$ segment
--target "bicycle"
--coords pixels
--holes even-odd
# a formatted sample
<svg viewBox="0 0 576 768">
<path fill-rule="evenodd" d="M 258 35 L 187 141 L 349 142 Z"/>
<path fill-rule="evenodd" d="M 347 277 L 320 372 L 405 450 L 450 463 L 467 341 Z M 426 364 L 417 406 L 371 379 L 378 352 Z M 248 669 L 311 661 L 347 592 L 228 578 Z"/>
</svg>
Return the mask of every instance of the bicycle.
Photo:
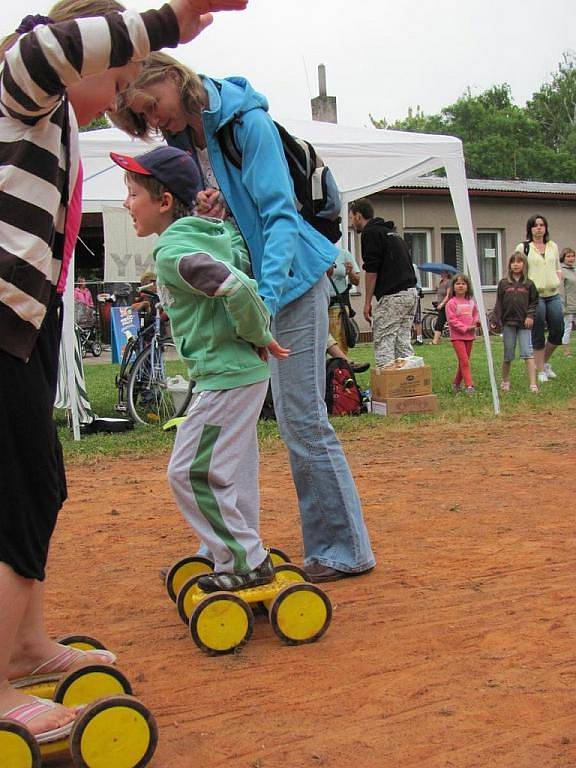
<svg viewBox="0 0 576 768">
<path fill-rule="evenodd" d="M 157 303 L 153 323 L 145 327 L 143 314 L 141 317 L 141 326 L 136 336 L 129 339 L 124 349 L 120 369 L 115 381 L 118 392 L 118 400 L 114 410 L 128 413 L 135 423 L 161 426 L 172 418 L 184 415 L 191 400 L 194 382 L 190 381 L 186 365 L 177 359 L 175 346 L 171 339 L 161 335 L 161 307 Z"/>
<path fill-rule="evenodd" d="M 435 327 L 436 321 L 438 317 L 438 310 L 435 308 L 430 308 L 425 311 L 422 316 L 422 333 L 424 338 L 431 339 L 434 337 Z M 449 338 L 449 331 L 447 323 L 442 332 L 442 337 Z"/>
</svg>

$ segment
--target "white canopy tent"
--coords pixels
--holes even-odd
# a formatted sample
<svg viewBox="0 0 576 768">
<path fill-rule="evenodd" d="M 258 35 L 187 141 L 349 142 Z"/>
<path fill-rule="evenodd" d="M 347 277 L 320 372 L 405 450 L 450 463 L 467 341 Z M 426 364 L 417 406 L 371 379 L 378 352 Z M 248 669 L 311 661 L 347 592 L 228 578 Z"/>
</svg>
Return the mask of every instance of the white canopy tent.
<svg viewBox="0 0 576 768">
<path fill-rule="evenodd" d="M 454 137 L 362 128 L 356 128 L 321 122 L 284 120 L 283 124 L 291 133 L 312 142 L 333 172 L 341 190 L 344 204 L 343 221 L 347 220 L 347 204 L 358 198 L 413 179 L 441 168 L 445 168 L 458 226 L 462 237 L 464 257 L 478 305 L 486 349 L 495 413 L 499 413 L 499 402 L 478 266 L 474 232 L 470 210 L 463 152 L 461 141 Z M 80 144 L 84 173 L 83 212 L 102 211 L 103 206 L 118 205 L 125 197 L 124 173 L 109 158 L 110 151 L 134 155 L 153 148 L 153 144 L 131 139 L 116 128 L 81 133 Z"/>
</svg>

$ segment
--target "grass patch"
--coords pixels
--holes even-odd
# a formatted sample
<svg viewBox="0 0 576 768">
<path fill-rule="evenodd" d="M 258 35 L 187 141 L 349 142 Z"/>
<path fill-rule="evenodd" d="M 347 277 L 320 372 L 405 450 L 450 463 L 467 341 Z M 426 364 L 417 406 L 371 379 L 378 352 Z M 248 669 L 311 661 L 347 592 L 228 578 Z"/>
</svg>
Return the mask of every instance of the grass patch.
<svg viewBox="0 0 576 768">
<path fill-rule="evenodd" d="M 456 368 L 456 358 L 449 340 L 443 340 L 439 346 L 424 345 L 415 348 L 417 354 L 422 356 L 433 372 L 433 390 L 439 401 L 439 410 L 433 414 L 410 414 L 400 417 L 389 418 L 368 414 L 357 417 L 338 417 L 331 420 L 339 435 L 354 437 L 356 433 L 374 429 L 396 429 L 400 426 L 410 427 L 426 421 L 458 422 L 470 419 L 494 420 L 492 397 L 489 381 L 484 344 L 480 338 L 475 344 L 472 356 L 472 372 L 477 391 L 473 396 L 452 393 L 451 386 Z M 56 411 L 55 415 L 66 458 L 75 461 L 90 461 L 100 456 L 142 455 L 148 456 L 168 452 L 172 447 L 174 434 L 154 427 L 138 426 L 126 433 L 89 435 L 75 443 L 67 424 L 65 412 Z M 523 361 L 516 360 L 512 365 L 510 393 L 500 393 L 502 416 L 561 408 L 573 395 L 571 386 L 576 358 L 566 358 L 559 349 L 552 360 L 557 379 L 542 385 L 540 394 L 530 393 Z M 109 363 L 96 363 L 85 366 L 86 383 L 93 410 L 100 416 L 115 416 L 114 406 L 116 399 L 115 377 L 119 366 Z M 260 422 L 258 429 L 261 447 L 273 447 L 281 443 L 276 422 Z M 354 360 L 373 362 L 373 344 L 363 344 L 352 350 Z M 500 337 L 491 337 L 497 379 L 499 383 L 503 348 Z M 361 389 L 369 389 L 369 371 L 357 377 Z"/>
</svg>

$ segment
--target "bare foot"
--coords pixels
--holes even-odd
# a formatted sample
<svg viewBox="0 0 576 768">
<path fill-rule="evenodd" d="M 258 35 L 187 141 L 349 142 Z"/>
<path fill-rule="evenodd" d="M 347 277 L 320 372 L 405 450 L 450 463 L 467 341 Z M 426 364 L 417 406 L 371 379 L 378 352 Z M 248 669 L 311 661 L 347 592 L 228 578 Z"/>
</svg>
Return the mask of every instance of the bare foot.
<svg viewBox="0 0 576 768">
<path fill-rule="evenodd" d="M 59 728 L 66 725 L 74 720 L 77 714 L 75 710 L 67 708 L 61 705 L 56 705 L 42 711 L 36 716 L 24 724 L 32 734 L 36 735 Z M 33 704 L 35 700 L 30 696 L 13 689 L 6 681 L 0 688 L 0 717 L 4 717 L 7 713 L 16 708 L 26 704 Z M 11 719 L 10 714 L 7 718 Z"/>
<path fill-rule="evenodd" d="M 109 652 L 99 650 L 76 652 L 78 650 L 50 641 L 34 649 L 22 649 L 19 654 L 11 659 L 8 672 L 8 680 L 14 680 L 34 674 L 48 674 L 52 672 L 56 674 L 63 674 L 88 664 L 114 664 L 115 656 Z M 65 653 L 61 663 L 56 658 Z M 50 663 L 53 659 L 55 663 Z"/>
</svg>

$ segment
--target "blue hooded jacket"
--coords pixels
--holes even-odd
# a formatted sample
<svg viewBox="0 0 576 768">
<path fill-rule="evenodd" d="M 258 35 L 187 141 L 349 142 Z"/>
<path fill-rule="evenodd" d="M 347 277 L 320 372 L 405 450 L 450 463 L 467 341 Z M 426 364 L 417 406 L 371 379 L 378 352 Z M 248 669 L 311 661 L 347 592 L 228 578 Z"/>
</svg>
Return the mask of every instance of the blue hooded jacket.
<svg viewBox="0 0 576 768">
<path fill-rule="evenodd" d="M 201 112 L 209 158 L 218 183 L 249 249 L 253 273 L 261 296 L 272 316 L 315 285 L 336 259 L 339 250 L 321 235 L 298 214 L 295 206 L 293 186 L 279 135 L 269 114 L 267 99 L 254 90 L 245 78 L 237 77 L 215 80 L 202 76 L 209 100 L 209 107 Z M 216 132 L 232 120 L 235 144 L 242 154 L 242 168 L 238 169 L 224 156 Z M 168 138 L 168 142 L 183 149 L 183 134 Z"/>
</svg>

